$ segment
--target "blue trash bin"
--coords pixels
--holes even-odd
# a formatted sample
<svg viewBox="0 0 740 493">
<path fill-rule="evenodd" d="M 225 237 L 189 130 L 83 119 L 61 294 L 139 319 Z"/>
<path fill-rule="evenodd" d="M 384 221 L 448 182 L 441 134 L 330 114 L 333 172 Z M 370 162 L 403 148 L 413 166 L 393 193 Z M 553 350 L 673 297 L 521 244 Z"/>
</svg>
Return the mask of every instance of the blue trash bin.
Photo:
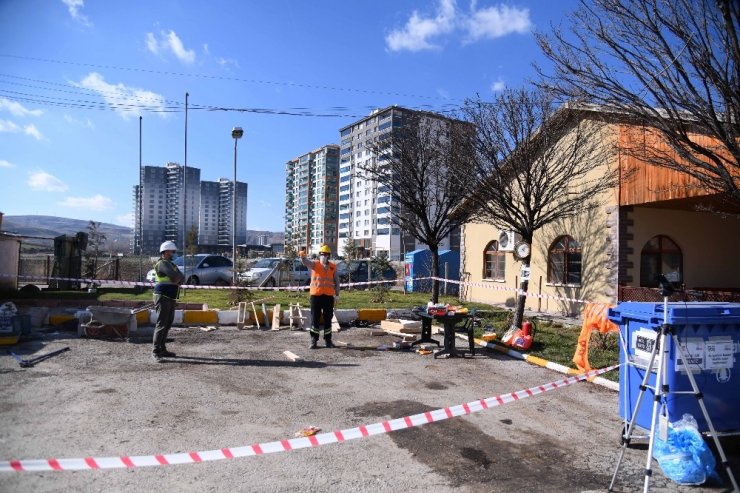
<svg viewBox="0 0 740 493">
<path fill-rule="evenodd" d="M 726 433 L 740 432 L 740 370 L 737 366 L 737 355 L 740 350 L 740 303 L 715 303 L 693 302 L 689 303 L 668 303 L 666 321 L 673 327 L 687 362 L 681 361 L 672 338 L 668 338 L 668 354 L 665 374 L 669 390 L 665 408 L 670 422 L 678 420 L 686 413 L 693 415 L 701 432 L 709 431 L 705 418 L 693 393 L 686 369 L 691 371 L 704 400 L 707 411 L 716 431 Z M 652 350 L 664 320 L 664 303 L 623 302 L 609 311 L 609 319 L 619 325 L 625 344 L 620 351 L 619 415 L 627 421 L 631 421 Z M 649 387 L 645 392 L 636 420 L 636 425 L 649 431 L 651 424 L 654 393 Z M 662 352 L 659 347 L 647 385 L 654 386 L 658 360 Z"/>
</svg>

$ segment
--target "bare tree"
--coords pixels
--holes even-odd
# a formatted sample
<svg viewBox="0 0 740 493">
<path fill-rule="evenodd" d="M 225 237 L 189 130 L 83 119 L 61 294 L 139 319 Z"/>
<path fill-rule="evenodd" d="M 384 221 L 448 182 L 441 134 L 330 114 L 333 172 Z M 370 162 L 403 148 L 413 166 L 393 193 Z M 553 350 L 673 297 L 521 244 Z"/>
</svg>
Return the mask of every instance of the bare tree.
<svg viewBox="0 0 740 493">
<path fill-rule="evenodd" d="M 542 85 L 558 97 L 600 105 L 618 111 L 636 124 L 645 127 L 649 138 L 654 132 L 669 148 L 650 145 L 620 149 L 652 164 L 687 174 L 696 180 L 703 195 L 715 194 L 740 206 L 740 32 L 740 3 L 735 0 L 582 0 L 579 9 L 572 14 L 570 30 L 555 29 L 549 34 L 538 34 L 537 39 L 546 56 L 554 63 L 554 74 L 547 74 L 541 67 Z"/>
<path fill-rule="evenodd" d="M 511 230 L 520 235 L 523 242 L 531 245 L 535 232 L 550 224 L 575 216 L 598 206 L 600 195 L 618 185 L 618 167 L 595 169 L 605 163 L 613 147 L 609 145 L 605 126 L 596 118 L 583 118 L 589 113 L 567 107 L 557 108 L 543 92 L 511 91 L 505 92 L 493 101 L 469 100 L 463 109 L 467 117 L 476 127 L 477 177 L 478 188 L 465 208 L 471 210 L 473 219 L 496 226 L 499 230 Z M 529 279 L 522 276 L 513 325 L 521 326 Z M 531 255 L 520 260 L 528 272 Z"/>
<path fill-rule="evenodd" d="M 389 193 L 392 208 L 391 223 L 428 246 L 432 254 L 432 274 L 437 277 L 439 262 L 439 244 L 468 218 L 463 215 L 451 215 L 469 196 L 473 190 L 472 173 L 474 169 L 471 144 L 474 133 L 472 126 L 466 122 L 445 118 L 437 114 L 413 111 L 405 113 L 403 124 L 365 145 L 375 156 L 371 165 L 360 168 L 366 177 L 378 182 L 380 194 Z M 432 301 L 436 303 L 439 298 L 439 282 L 435 280 L 432 286 Z"/>
<path fill-rule="evenodd" d="M 86 261 L 85 276 L 93 280 L 93 281 L 97 278 L 98 265 L 98 261 L 101 249 L 104 245 L 108 236 L 100 229 L 101 223 L 90 220 L 87 226 L 87 234 L 88 236 L 87 247 L 85 255 Z"/>
</svg>

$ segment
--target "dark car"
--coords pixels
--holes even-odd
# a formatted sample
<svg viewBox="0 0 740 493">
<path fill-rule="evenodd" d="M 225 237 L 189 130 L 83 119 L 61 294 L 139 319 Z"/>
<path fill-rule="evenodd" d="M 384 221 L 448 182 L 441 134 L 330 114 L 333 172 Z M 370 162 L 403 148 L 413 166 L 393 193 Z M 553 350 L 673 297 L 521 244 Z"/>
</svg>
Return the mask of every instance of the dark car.
<svg viewBox="0 0 740 493">
<path fill-rule="evenodd" d="M 193 256 L 179 257 L 174 260 L 180 271 L 185 273 L 186 280 L 184 284 L 193 285 L 219 285 L 223 286 L 231 284 L 233 274 L 232 261 L 220 255 L 197 254 Z M 147 274 L 147 280 L 150 282 L 155 282 L 154 270 L 150 270 Z M 187 265 L 185 269 L 184 260 L 187 260 Z"/>
<path fill-rule="evenodd" d="M 372 269 L 370 281 L 385 280 L 392 281 L 396 280 L 397 276 L 395 269 L 390 266 L 383 270 L 382 275 L 379 276 L 377 270 L 369 260 L 354 260 L 350 261 L 342 261 L 337 264 L 337 273 L 341 283 L 356 283 L 368 281 L 368 264 Z M 363 286 L 367 287 L 368 285 Z"/>
</svg>

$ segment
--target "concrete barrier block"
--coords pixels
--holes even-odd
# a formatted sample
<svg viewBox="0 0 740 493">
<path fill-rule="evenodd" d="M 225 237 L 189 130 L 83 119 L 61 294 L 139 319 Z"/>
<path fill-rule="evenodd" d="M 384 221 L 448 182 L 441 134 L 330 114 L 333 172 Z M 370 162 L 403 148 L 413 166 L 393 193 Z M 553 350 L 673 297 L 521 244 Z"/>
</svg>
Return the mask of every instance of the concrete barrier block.
<svg viewBox="0 0 740 493">
<path fill-rule="evenodd" d="M 387 311 L 384 309 L 358 309 L 357 312 L 357 319 L 365 322 L 376 323 L 386 319 L 386 315 Z"/>
<path fill-rule="evenodd" d="M 213 310 L 202 311 L 192 310 L 183 310 L 183 324 L 186 325 L 194 324 L 203 325 L 212 325 L 218 323 L 218 314 Z"/>
</svg>

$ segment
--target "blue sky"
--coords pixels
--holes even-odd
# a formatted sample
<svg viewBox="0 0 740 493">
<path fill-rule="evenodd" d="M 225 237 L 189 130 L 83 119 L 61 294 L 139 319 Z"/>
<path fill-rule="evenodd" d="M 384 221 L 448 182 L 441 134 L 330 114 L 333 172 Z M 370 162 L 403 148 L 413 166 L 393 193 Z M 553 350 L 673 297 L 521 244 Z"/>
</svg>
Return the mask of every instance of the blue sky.
<svg viewBox="0 0 740 493">
<path fill-rule="evenodd" d="M 376 109 L 394 104 L 437 111 L 450 110 L 477 93 L 486 99 L 504 88 L 519 88 L 535 75 L 531 63 L 543 60 L 531 32 L 564 22 L 564 16 L 575 7 L 575 0 L 514 2 L 434 0 L 386 0 L 371 2 L 275 0 L 207 1 L 0 0 L 0 210 L 7 215 L 37 214 L 133 225 L 132 187 L 138 183 L 140 114 L 142 118 L 142 164 L 162 166 L 168 161 L 185 162 L 185 92 L 189 92 L 187 164 L 200 168 L 203 181 L 233 177 L 233 126 L 242 126 L 245 135 L 238 143 L 238 180 L 249 183 L 247 228 L 283 231 L 285 162 L 328 143 L 339 143 L 338 129 Z"/>
</svg>

